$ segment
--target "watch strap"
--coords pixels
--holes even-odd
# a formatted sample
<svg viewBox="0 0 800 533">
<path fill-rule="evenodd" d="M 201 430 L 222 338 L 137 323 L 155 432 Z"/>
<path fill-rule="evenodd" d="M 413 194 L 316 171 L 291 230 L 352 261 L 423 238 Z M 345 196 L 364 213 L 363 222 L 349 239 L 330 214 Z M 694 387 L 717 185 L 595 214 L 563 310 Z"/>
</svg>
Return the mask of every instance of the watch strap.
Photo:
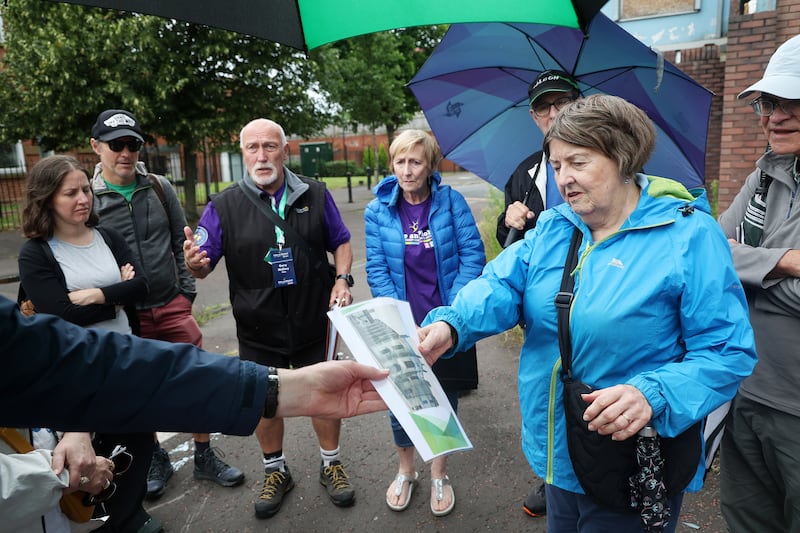
<svg viewBox="0 0 800 533">
<path fill-rule="evenodd" d="M 268 367 L 268 383 L 263 414 L 264 418 L 273 418 L 275 417 L 278 405 L 278 399 L 280 387 L 280 380 L 276 367 Z"/>
</svg>

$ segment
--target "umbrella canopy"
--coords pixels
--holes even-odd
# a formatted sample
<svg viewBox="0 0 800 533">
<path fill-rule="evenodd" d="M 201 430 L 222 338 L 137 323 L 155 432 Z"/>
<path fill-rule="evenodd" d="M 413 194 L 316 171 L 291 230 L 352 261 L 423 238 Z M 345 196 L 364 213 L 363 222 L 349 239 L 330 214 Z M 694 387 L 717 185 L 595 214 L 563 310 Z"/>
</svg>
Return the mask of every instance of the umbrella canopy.
<svg viewBox="0 0 800 533">
<path fill-rule="evenodd" d="M 221 28 L 285 44 L 301 50 L 308 50 L 330 42 L 358 35 L 391 29 L 432 24 L 498 21 L 545 23 L 583 29 L 607 0 L 496 0 L 490 3 L 483 0 L 272 0 L 261 2 L 254 0 L 228 0 L 223 2 L 216 0 L 59 0 L 66 2 L 154 15 Z"/>
<path fill-rule="evenodd" d="M 644 171 L 679 180 L 690 188 L 704 183 L 705 150 L 712 93 L 599 12 L 584 33 L 579 30 L 540 24 L 456 24 L 451 26 L 443 39 L 409 85 L 416 97 L 445 156 L 502 189 L 518 163 L 541 148 L 543 136 L 529 115 L 528 86 L 543 70 L 556 69 L 572 73 L 578 81 L 583 95 L 605 93 L 622 97 L 644 110 L 655 124 L 657 131 L 656 150 Z"/>
</svg>

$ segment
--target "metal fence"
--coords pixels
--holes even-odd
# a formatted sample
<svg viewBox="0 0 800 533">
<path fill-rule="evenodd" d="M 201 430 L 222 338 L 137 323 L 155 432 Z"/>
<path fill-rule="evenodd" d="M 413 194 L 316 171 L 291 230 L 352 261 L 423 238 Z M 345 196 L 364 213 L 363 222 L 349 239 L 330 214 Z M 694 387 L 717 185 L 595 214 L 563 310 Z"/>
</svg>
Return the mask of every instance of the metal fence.
<svg viewBox="0 0 800 533">
<path fill-rule="evenodd" d="M 25 200 L 25 186 L 29 169 L 23 171 L 17 168 L 0 168 L 0 230 L 15 229 L 21 227 L 21 218 Z M 185 199 L 185 180 L 175 178 L 171 172 L 168 155 L 153 152 L 147 153 L 143 152 L 140 158 L 150 172 L 167 176 L 176 190 L 183 206 Z M 209 196 L 219 191 L 223 187 L 218 181 L 214 182 L 206 178 L 202 178 L 196 189 L 196 197 L 198 206 L 206 205 Z M 76 157 L 83 166 L 93 172 L 97 161 L 97 156 L 93 154 L 78 154 Z M 200 169 L 201 173 L 206 169 Z"/>
</svg>

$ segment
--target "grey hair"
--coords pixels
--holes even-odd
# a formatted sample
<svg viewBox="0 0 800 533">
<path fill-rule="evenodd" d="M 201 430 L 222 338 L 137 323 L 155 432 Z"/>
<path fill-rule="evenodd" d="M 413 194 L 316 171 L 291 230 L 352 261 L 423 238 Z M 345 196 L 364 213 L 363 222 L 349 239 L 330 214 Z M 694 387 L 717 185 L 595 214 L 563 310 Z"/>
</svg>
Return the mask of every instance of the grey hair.
<svg viewBox="0 0 800 533">
<path fill-rule="evenodd" d="M 602 94 L 595 94 L 571 103 L 558 113 L 544 139 L 544 151 L 549 156 L 549 145 L 555 139 L 574 145 L 597 150 L 616 162 L 621 176 L 629 179 L 642 170 L 655 148 L 656 130 L 646 113 L 634 105 L 619 97 Z"/>
</svg>

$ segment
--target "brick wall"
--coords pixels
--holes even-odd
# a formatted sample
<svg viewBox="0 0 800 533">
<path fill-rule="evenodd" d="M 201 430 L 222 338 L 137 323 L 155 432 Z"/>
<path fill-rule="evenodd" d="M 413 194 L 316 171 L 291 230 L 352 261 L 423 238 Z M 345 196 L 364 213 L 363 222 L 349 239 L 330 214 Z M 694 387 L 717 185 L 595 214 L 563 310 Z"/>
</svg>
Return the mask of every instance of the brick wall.
<svg viewBox="0 0 800 533">
<path fill-rule="evenodd" d="M 709 44 L 703 47 L 678 51 L 665 52 L 664 57 L 713 93 L 709 121 L 705 165 L 705 181 L 707 185 L 719 178 L 721 128 L 723 112 L 723 96 L 725 81 L 725 66 L 722 60 L 720 46 Z"/>
</svg>

